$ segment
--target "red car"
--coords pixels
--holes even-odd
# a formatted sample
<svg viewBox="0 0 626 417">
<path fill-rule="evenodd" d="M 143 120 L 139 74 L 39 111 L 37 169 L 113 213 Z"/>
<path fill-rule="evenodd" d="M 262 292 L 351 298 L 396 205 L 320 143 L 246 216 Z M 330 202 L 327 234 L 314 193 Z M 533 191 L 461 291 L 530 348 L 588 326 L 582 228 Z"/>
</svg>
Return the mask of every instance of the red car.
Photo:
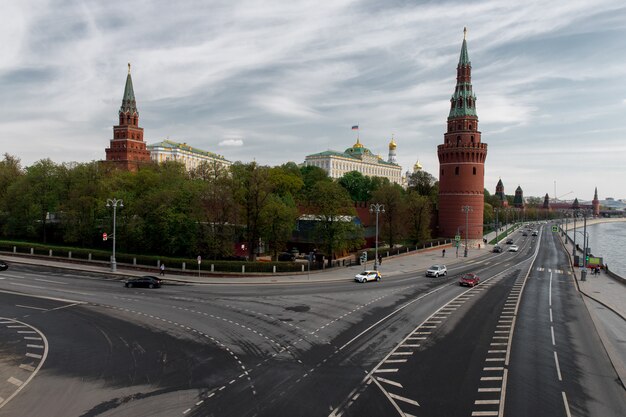
<svg viewBox="0 0 626 417">
<path fill-rule="evenodd" d="M 478 276 L 472 273 L 465 273 L 460 279 L 459 284 L 462 286 L 466 286 L 473 287 L 478 284 L 480 280 Z"/>
</svg>

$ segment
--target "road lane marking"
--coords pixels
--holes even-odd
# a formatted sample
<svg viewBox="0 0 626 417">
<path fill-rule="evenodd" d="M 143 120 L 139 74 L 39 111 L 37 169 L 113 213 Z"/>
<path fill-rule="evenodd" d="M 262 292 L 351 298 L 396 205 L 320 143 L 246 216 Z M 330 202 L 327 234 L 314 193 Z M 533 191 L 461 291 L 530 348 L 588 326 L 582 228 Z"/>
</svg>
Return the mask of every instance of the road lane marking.
<svg viewBox="0 0 626 417">
<path fill-rule="evenodd" d="M 496 387 L 492 388 L 478 388 L 478 392 L 500 392 L 503 390 L 499 387 Z"/>
<path fill-rule="evenodd" d="M 30 306 L 16 304 L 15 306 L 18 307 L 24 308 L 37 310 L 42 311 L 47 311 L 47 309 L 46 308 L 42 308 L 38 307 Z"/>
<path fill-rule="evenodd" d="M 471 416 L 498 416 L 500 412 L 496 411 L 475 411 L 473 412 L 472 412 Z"/>
<path fill-rule="evenodd" d="M 550 327 L 551 331 L 551 335 L 552 341 L 553 346 L 555 346 L 555 337 L 554 330 L 553 326 Z"/>
<path fill-rule="evenodd" d="M 27 364 L 21 364 L 20 363 L 19 368 L 32 372 L 36 369 L 31 365 Z M 1 404 L 1 400 L 0 402 Z"/>
<path fill-rule="evenodd" d="M 39 278 L 35 278 L 35 281 L 39 281 L 43 282 L 54 283 L 59 284 L 66 285 L 69 283 L 63 282 L 61 282 L 52 280 L 48 280 Z"/>
<path fill-rule="evenodd" d="M 42 357 L 42 355 L 31 353 L 29 352 L 25 354 L 25 356 L 30 357 L 37 359 L 41 359 Z"/>
<path fill-rule="evenodd" d="M 400 383 L 387 379 L 380 377 L 376 377 L 377 380 L 400 388 L 404 388 L 403 387 Z"/>
<path fill-rule="evenodd" d="M 475 400 L 474 404 L 477 405 L 483 405 L 494 404 L 498 404 L 501 402 L 498 400 Z"/>
<path fill-rule="evenodd" d="M 6 290 L 0 290 L 0 294 L 1 293 L 16 295 L 26 297 L 56 301 L 68 303 L 81 304 L 86 304 L 86 302 L 74 300 L 46 296 L 27 294 L 22 293 L 14 291 Z M 44 287 L 34 286 L 30 286 L 26 284 L 11 283 L 13 284 L 38 288 L 46 288 Z"/>
<path fill-rule="evenodd" d="M 395 399 L 417 406 L 419 406 L 419 403 L 417 401 L 391 393 L 389 393 L 389 396 L 394 399 Z"/>
<path fill-rule="evenodd" d="M 23 383 L 24 382 L 18 379 L 13 377 L 9 377 L 6 381 L 18 387 L 20 387 Z"/>
<path fill-rule="evenodd" d="M 407 359 L 387 359 L 389 360 L 385 360 L 384 363 L 406 363 L 407 361 Z"/>
<path fill-rule="evenodd" d="M 394 373 L 398 371 L 398 368 L 392 368 L 384 369 L 380 368 L 373 371 L 376 373 Z"/>
<path fill-rule="evenodd" d="M 562 395 L 565 409 L 567 417 L 571 417 L 571 415 L 568 402 L 567 397 L 565 392 L 562 392 Z"/>
<path fill-rule="evenodd" d="M 557 352 L 555 350 L 554 352 L 554 356 L 556 367 L 558 379 L 560 381 L 562 381 L 562 377 L 559 364 Z"/>
<path fill-rule="evenodd" d="M 552 304 L 552 273 L 550 273 L 549 286 L 549 305 L 551 308 Z"/>
<path fill-rule="evenodd" d="M 42 349 L 45 347 L 42 345 L 37 345 L 31 344 L 27 344 L 26 348 L 38 348 Z"/>
</svg>

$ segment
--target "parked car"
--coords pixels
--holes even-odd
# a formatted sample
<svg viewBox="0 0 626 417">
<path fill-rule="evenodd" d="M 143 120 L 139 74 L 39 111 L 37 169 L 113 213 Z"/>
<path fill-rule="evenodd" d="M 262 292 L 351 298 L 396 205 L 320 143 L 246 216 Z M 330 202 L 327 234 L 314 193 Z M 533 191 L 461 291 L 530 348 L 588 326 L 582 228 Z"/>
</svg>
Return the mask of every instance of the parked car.
<svg viewBox="0 0 626 417">
<path fill-rule="evenodd" d="M 425 273 L 426 277 L 438 277 L 442 275 L 447 275 L 447 268 L 445 265 L 441 265 L 437 264 L 430 267 Z"/>
<path fill-rule="evenodd" d="M 8 269 L 8 264 L 4 261 L 0 260 L 0 271 L 4 271 Z"/>
<path fill-rule="evenodd" d="M 520 248 L 516 245 L 511 245 L 508 249 L 509 252 L 517 252 L 519 249 Z"/>
<path fill-rule="evenodd" d="M 502 247 L 498 245 L 495 245 L 493 248 L 493 252 L 496 253 L 501 253 L 502 251 Z"/>
<path fill-rule="evenodd" d="M 144 277 L 133 278 L 127 279 L 124 283 L 125 287 L 130 288 L 136 287 L 153 288 L 160 288 L 163 282 L 158 278 L 154 276 L 142 276 Z"/>
<path fill-rule="evenodd" d="M 379 281 L 383 278 L 380 272 L 376 270 L 367 270 L 360 273 L 355 276 L 355 281 L 357 282 L 364 283 L 368 281 Z"/>
<path fill-rule="evenodd" d="M 466 273 L 460 278 L 459 283 L 460 286 L 464 286 L 473 287 L 478 284 L 480 280 L 478 276 L 476 274 L 472 273 Z"/>
<path fill-rule="evenodd" d="M 278 261 L 291 261 L 291 262 L 295 261 L 296 258 L 294 254 L 286 252 L 283 252 L 278 254 Z"/>
<path fill-rule="evenodd" d="M 510 238 L 506 240 L 506 244 L 513 244 L 514 242 L 512 238 Z"/>
</svg>

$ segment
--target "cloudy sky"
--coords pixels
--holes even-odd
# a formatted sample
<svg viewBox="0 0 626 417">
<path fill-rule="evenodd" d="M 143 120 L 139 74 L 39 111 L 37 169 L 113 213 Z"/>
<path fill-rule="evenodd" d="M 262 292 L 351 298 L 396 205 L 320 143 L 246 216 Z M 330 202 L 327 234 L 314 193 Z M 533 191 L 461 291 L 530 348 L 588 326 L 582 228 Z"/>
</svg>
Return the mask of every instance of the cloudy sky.
<svg viewBox="0 0 626 417">
<path fill-rule="evenodd" d="M 259 1 L 255 0 L 175 1 L 24 0 L 0 2 L 0 151 L 19 157 L 25 167 L 45 157 L 57 162 L 104 160 L 120 105 L 129 61 L 145 139 L 150 144 L 167 138 L 224 155 L 228 159 L 275 165 L 289 161 L 302 162 L 306 155 L 330 149 L 343 151 L 356 141 L 351 126 L 359 124 L 362 144 L 386 158 L 390 136 L 395 136 L 399 163 L 407 170 L 419 159 L 427 172 L 438 175 L 437 145 L 442 143 L 465 25 L 468 29 L 468 44 L 482 140 L 489 145 L 484 186 L 493 193 L 500 177 L 509 195 L 520 184 L 526 196 L 555 195 L 565 198 L 591 199 L 596 185 L 601 197 L 626 198 L 626 4 L 623 0 L 429 1 L 405 0 Z"/>
</svg>

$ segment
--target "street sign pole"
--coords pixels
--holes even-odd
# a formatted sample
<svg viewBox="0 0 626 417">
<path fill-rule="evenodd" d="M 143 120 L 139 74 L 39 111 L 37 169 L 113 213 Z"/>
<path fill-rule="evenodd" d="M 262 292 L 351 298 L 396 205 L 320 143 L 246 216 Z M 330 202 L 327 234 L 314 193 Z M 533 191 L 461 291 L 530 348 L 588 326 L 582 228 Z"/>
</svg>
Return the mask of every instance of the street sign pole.
<svg viewBox="0 0 626 417">
<path fill-rule="evenodd" d="M 199 279 L 201 275 L 200 276 L 201 271 L 200 273 L 201 267 L 201 257 L 199 254 L 197 258 L 198 266 L 198 273 Z"/>
</svg>

